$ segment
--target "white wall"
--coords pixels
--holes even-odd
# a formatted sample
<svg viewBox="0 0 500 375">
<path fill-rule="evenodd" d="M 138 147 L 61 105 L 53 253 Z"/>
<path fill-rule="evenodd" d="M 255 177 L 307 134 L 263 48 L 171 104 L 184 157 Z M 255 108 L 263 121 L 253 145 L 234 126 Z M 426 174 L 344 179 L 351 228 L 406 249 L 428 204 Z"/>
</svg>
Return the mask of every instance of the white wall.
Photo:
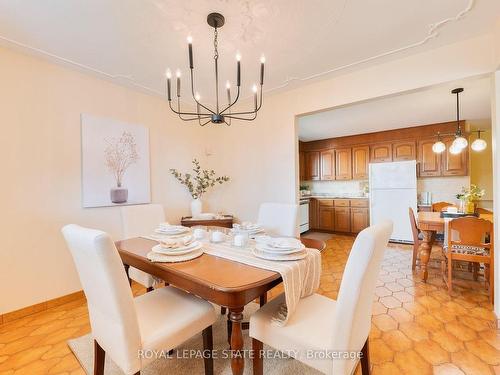
<svg viewBox="0 0 500 375">
<path fill-rule="evenodd" d="M 0 224 L 0 314 L 73 292 L 81 289 L 72 261 L 60 234 L 60 228 L 66 223 L 76 223 L 105 230 L 117 238 L 121 235 L 119 207 L 87 209 L 81 209 L 80 112 L 146 125 L 150 132 L 152 200 L 166 205 L 169 220 L 178 221 L 181 215 L 188 214 L 190 197 L 168 172 L 170 167 L 189 168 L 192 156 L 198 156 L 206 163 L 203 153 L 210 130 L 191 124 L 182 123 L 174 117 L 162 99 L 147 95 L 23 54 L 0 48 L 0 122 L 2 130 L 0 138 L 0 169 L 1 173 L 0 194 L 1 207 Z"/>
<path fill-rule="evenodd" d="M 432 202 L 437 202 L 444 201 L 452 203 L 457 203 L 456 195 L 461 191 L 462 187 L 468 187 L 470 184 L 470 178 L 467 176 L 460 176 L 456 177 L 437 177 L 421 178 L 417 179 L 417 189 L 418 193 L 425 192 L 432 192 Z"/>
</svg>

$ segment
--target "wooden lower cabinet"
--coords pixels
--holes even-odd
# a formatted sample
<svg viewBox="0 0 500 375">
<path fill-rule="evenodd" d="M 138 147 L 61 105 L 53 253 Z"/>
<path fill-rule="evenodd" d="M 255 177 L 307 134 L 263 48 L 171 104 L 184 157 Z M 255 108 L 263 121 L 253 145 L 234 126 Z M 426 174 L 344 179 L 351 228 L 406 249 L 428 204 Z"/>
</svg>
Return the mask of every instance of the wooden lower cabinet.
<svg viewBox="0 0 500 375">
<path fill-rule="evenodd" d="M 314 199 L 310 199 L 309 204 L 309 225 L 310 229 L 312 229 L 319 228 L 319 224 L 318 215 L 319 205 L 318 200 L 313 198 Z"/>
<path fill-rule="evenodd" d="M 320 205 L 319 208 L 319 226 L 318 224 L 319 229 L 333 231 L 335 230 L 334 227 L 335 222 L 334 217 L 335 213 L 334 212 L 334 208 L 331 206 L 324 206 Z"/>
<path fill-rule="evenodd" d="M 347 233 L 351 232 L 350 208 L 348 207 L 335 207 L 335 211 L 334 218 L 335 225 L 334 230 L 337 232 L 347 232 Z"/>
<path fill-rule="evenodd" d="M 350 220 L 351 222 L 351 232 L 356 233 L 358 233 L 369 226 L 369 213 L 368 208 L 364 208 L 353 207 L 351 210 Z"/>
</svg>

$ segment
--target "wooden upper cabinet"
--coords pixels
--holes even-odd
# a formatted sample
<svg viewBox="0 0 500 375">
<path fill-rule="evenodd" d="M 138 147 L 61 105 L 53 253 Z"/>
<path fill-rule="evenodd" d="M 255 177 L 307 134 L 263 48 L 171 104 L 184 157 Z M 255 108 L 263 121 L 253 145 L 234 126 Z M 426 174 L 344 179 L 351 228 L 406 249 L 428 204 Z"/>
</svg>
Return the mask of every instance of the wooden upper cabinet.
<svg viewBox="0 0 500 375">
<path fill-rule="evenodd" d="M 334 215 L 335 229 L 333 230 L 340 232 L 350 232 L 351 230 L 351 223 L 350 210 L 352 210 L 348 207 L 335 207 L 334 210 Z"/>
<path fill-rule="evenodd" d="M 416 160 L 416 146 L 414 141 L 402 141 L 393 143 L 392 148 L 392 157 L 393 161 Z"/>
<path fill-rule="evenodd" d="M 335 150 L 335 180 L 352 180 L 352 161 L 351 148 L 340 148 Z"/>
<path fill-rule="evenodd" d="M 320 180 L 320 152 L 316 151 L 305 152 L 305 180 Z"/>
<path fill-rule="evenodd" d="M 370 147 L 370 162 L 391 162 L 392 160 L 392 143 L 381 143 L 379 144 L 375 144 L 371 146 Z"/>
<path fill-rule="evenodd" d="M 305 153 L 303 152 L 299 152 L 299 180 L 302 181 L 306 179 L 306 170 Z"/>
<path fill-rule="evenodd" d="M 434 153 L 432 149 L 433 144 L 437 141 L 434 137 L 433 139 L 422 140 L 418 142 L 418 152 L 419 172 L 419 176 L 423 177 L 436 176 L 441 176 L 441 154 Z"/>
<path fill-rule="evenodd" d="M 335 180 L 335 152 L 332 148 L 331 150 L 322 151 L 320 154 L 320 180 Z"/>
<path fill-rule="evenodd" d="M 352 148 L 352 179 L 368 179 L 369 152 L 369 146 L 358 146 Z"/>
<path fill-rule="evenodd" d="M 466 176 L 468 169 L 468 147 L 463 150 L 458 154 L 455 155 L 450 152 L 450 148 L 453 142 L 454 138 L 446 138 L 442 140 L 446 146 L 446 150 L 442 154 L 442 176 Z"/>
</svg>

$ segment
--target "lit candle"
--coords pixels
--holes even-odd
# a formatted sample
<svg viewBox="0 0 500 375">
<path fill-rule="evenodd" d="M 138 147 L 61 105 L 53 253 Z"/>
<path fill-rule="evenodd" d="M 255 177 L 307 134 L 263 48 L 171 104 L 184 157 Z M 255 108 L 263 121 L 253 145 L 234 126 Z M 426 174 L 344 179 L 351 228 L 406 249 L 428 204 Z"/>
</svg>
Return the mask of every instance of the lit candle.
<svg viewBox="0 0 500 375">
<path fill-rule="evenodd" d="M 256 110 L 257 108 L 257 86 L 254 84 L 252 88 L 252 90 L 254 94 L 254 104 Z"/>
<path fill-rule="evenodd" d="M 168 100 L 171 101 L 171 74 L 170 70 L 167 70 L 166 74 L 167 80 L 167 90 Z"/>
<path fill-rule="evenodd" d="M 176 84 L 177 82 L 176 86 L 177 92 L 177 97 L 180 97 L 180 83 L 181 85 L 180 80 L 181 74 L 180 70 L 177 70 L 176 75 L 177 79 Z"/>
<path fill-rule="evenodd" d="M 188 36 L 187 41 L 188 41 L 189 57 L 189 61 L 190 69 L 193 69 L 193 59 L 192 42 L 192 37 L 190 36 Z"/>
<path fill-rule="evenodd" d="M 260 60 L 261 64 L 260 75 L 260 83 L 261 87 L 263 85 L 264 77 L 264 70 L 265 58 L 263 55 Z"/>
<path fill-rule="evenodd" d="M 228 80 L 226 83 L 227 97 L 229 105 L 231 102 L 230 87 L 230 83 Z"/>
<path fill-rule="evenodd" d="M 241 55 L 239 53 L 236 55 L 237 65 L 237 85 L 239 88 L 240 84 L 241 76 L 241 72 L 240 65 Z"/>
</svg>

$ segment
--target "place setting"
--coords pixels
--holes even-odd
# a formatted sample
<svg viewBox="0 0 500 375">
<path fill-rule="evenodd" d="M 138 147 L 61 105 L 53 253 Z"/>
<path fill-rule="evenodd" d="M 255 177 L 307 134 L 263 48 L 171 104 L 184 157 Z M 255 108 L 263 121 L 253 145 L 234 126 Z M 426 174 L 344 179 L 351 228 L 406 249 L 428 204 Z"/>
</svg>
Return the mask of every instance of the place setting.
<svg viewBox="0 0 500 375">
<path fill-rule="evenodd" d="M 152 247 L 151 252 L 147 253 L 147 257 L 150 261 L 157 262 L 165 262 L 169 263 L 186 261 L 197 258 L 203 254 L 203 246 L 201 242 L 197 240 L 191 235 L 187 235 L 182 237 L 162 240 L 156 245 Z"/>
<path fill-rule="evenodd" d="M 307 255 L 306 247 L 298 239 L 286 237 L 278 237 L 274 238 L 269 236 L 258 236 L 255 240 L 255 246 L 252 250 L 253 255 L 259 258 L 275 261 L 291 261 L 304 259 Z"/>
</svg>

